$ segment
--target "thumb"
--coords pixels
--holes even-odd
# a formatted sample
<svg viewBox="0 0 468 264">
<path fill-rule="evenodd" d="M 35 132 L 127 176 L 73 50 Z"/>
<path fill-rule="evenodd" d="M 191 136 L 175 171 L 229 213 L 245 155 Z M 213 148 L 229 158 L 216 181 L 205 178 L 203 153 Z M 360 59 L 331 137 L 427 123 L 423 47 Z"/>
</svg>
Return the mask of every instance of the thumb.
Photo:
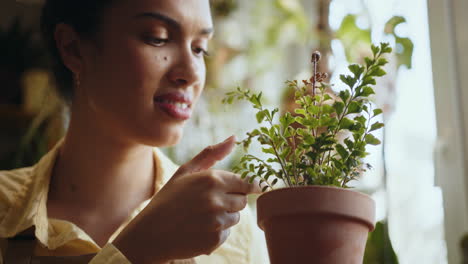
<svg viewBox="0 0 468 264">
<path fill-rule="evenodd" d="M 206 170 L 214 166 L 217 161 L 224 159 L 227 155 L 231 153 L 235 145 L 235 136 L 231 136 L 224 141 L 215 145 L 209 146 L 207 147 L 197 155 L 190 161 L 181 166 L 176 172 L 173 177 L 178 177 L 185 174 L 190 173 Z"/>
</svg>

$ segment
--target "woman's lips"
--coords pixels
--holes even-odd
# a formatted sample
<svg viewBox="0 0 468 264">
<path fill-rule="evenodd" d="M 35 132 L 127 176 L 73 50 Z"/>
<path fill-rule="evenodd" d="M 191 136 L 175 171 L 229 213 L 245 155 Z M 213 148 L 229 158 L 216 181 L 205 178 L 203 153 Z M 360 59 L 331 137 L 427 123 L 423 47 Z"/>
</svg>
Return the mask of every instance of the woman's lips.
<svg viewBox="0 0 468 264">
<path fill-rule="evenodd" d="M 170 116 L 176 119 L 182 120 L 186 120 L 190 118 L 192 113 L 192 103 L 189 95 L 181 93 L 170 93 L 155 97 L 154 101 L 157 106 L 164 112 Z"/>
</svg>

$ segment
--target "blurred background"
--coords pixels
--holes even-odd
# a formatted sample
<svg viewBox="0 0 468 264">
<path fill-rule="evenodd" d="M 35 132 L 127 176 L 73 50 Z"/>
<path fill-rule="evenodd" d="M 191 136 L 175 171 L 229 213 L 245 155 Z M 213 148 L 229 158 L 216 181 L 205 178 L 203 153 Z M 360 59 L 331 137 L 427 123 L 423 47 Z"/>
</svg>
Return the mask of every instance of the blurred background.
<svg viewBox="0 0 468 264">
<path fill-rule="evenodd" d="M 207 62 L 208 79 L 204 94 L 194 117 L 189 122 L 182 143 L 163 151 L 178 164 L 184 163 L 206 146 L 215 143 L 234 133 L 241 140 L 256 124 L 253 108 L 241 103 L 228 106 L 221 104 L 224 94 L 238 86 L 264 92 L 265 106 L 286 108 L 291 102 L 290 91 L 285 90 L 285 80 L 308 79 L 311 75 L 310 55 L 316 49 L 322 53 L 321 71 L 329 74 L 331 83 L 338 83 L 338 75 L 346 73 L 348 62 L 361 62 L 370 55 L 370 43 L 389 42 L 394 49 L 386 69 L 388 75 L 378 81 L 374 103 L 385 111 L 382 120 L 387 126 L 378 135 L 383 142 L 381 146 L 371 148 L 369 161 L 375 167 L 355 183 L 356 188 L 373 196 L 377 202 L 378 228 L 370 235 L 364 264 L 390 263 L 426 264 L 463 263 L 464 234 L 468 231 L 467 182 L 468 147 L 465 135 L 468 130 L 468 109 L 463 102 L 468 98 L 467 89 L 462 89 L 468 82 L 468 52 L 463 49 L 468 43 L 468 19 L 462 12 L 468 10 L 467 0 L 211 0 L 217 33 L 210 45 L 211 55 Z M 55 94 L 48 70 L 48 60 L 38 32 L 41 1 L 27 0 L 0 0 L 0 171 L 33 165 L 65 134 L 68 121 L 68 110 Z M 229 169 L 242 153 L 240 149 L 218 166 Z M 339 84 L 332 89 L 339 91 Z M 252 148 L 260 156 L 261 152 Z"/>
</svg>

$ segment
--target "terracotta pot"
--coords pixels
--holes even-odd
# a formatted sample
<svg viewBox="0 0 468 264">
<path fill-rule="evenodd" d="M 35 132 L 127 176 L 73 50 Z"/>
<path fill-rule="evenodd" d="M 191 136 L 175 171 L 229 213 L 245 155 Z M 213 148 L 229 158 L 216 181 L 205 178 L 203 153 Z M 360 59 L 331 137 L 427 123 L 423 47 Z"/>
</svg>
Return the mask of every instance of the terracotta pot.
<svg viewBox="0 0 468 264">
<path fill-rule="evenodd" d="M 320 264 L 362 264 L 368 233 L 374 229 L 375 203 L 369 196 L 352 190 L 332 187 L 315 186 L 278 189 L 262 194 L 257 201 L 258 224 L 265 233 L 271 264 L 303 264 L 307 263 Z"/>
</svg>

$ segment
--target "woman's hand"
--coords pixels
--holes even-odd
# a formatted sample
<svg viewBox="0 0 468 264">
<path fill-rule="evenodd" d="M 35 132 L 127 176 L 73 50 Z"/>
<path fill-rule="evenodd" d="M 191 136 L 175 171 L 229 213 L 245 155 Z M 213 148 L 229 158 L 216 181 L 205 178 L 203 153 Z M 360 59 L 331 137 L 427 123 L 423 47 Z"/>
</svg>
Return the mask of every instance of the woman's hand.
<svg viewBox="0 0 468 264">
<path fill-rule="evenodd" d="M 226 141 L 206 148 L 189 162 L 180 167 L 171 179 L 157 194 L 146 208 L 126 227 L 113 243 L 132 263 L 163 263 L 176 259 L 184 259 L 193 257 L 203 254 L 210 254 L 226 240 L 229 234 L 229 228 L 238 223 L 240 219 L 239 211 L 246 207 L 247 201 L 247 194 L 261 192 L 257 184 L 250 184 L 243 180 L 237 175 L 230 172 L 210 169 L 217 161 L 221 160 L 231 152 L 235 143 L 235 137 L 230 137 Z"/>
</svg>

